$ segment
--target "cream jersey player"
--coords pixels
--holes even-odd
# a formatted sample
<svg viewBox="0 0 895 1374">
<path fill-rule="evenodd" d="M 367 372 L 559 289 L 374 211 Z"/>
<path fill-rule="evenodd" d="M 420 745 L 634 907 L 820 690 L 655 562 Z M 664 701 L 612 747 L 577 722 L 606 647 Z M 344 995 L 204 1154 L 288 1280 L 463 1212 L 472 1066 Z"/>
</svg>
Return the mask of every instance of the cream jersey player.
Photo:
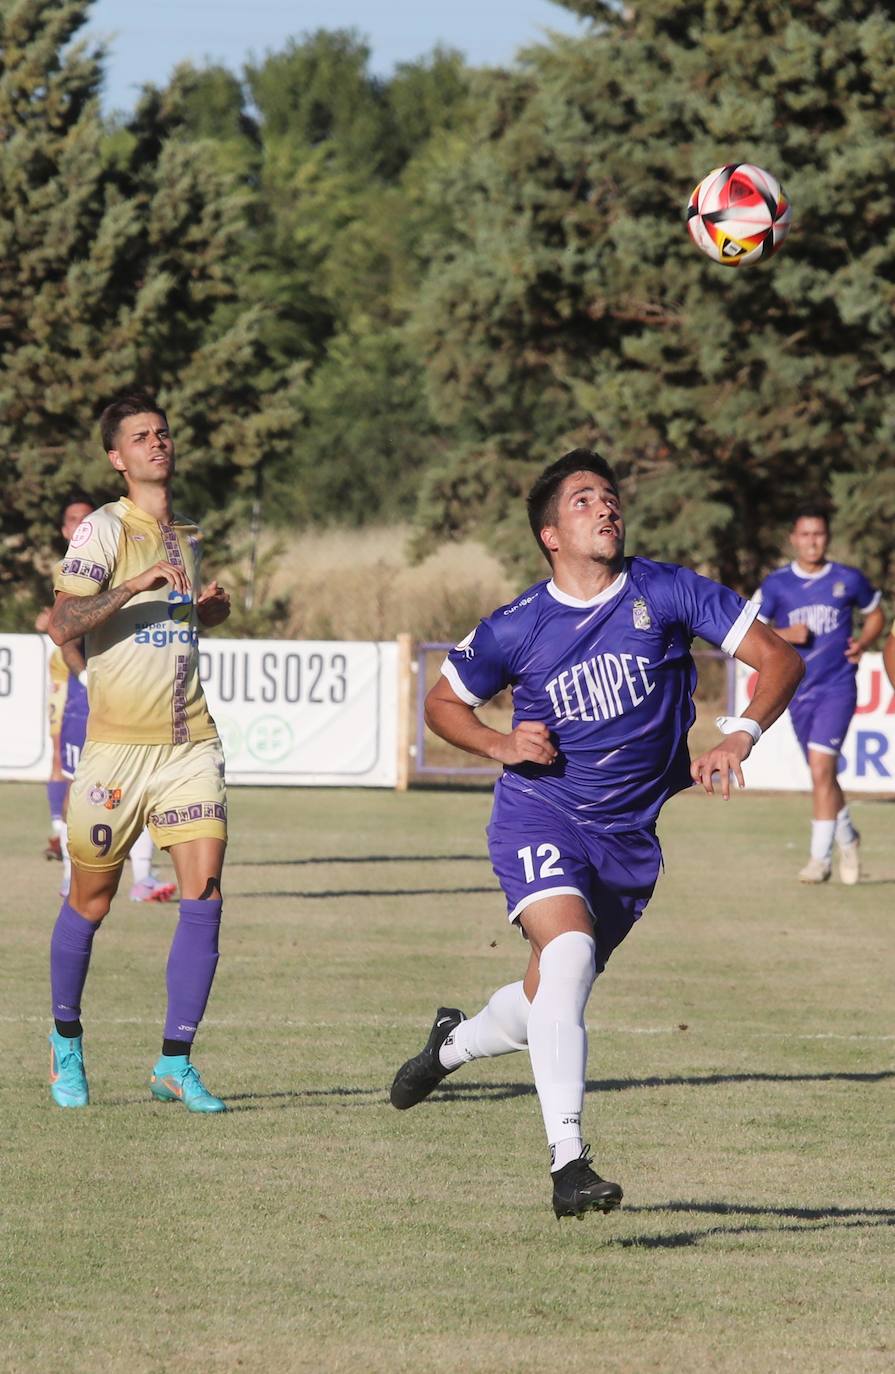
<svg viewBox="0 0 895 1374">
<path fill-rule="evenodd" d="M 204 834 L 226 836 L 221 753 L 216 727 L 207 707 L 198 669 L 198 619 L 191 589 L 200 586 L 202 538 L 194 522 L 173 514 L 170 523 L 159 521 L 124 497 L 93 512 L 74 533 L 54 579 L 55 591 L 88 598 L 123 585 L 161 560 L 183 570 L 188 592 L 166 587 L 140 592 L 85 636 L 90 709 L 83 762 L 73 786 L 69 818 L 69 847 L 80 868 L 107 869 L 119 864 L 145 823 L 159 848 Z M 197 760 L 204 764 L 195 777 Z"/>
<path fill-rule="evenodd" d="M 195 524 L 174 514 L 171 492 L 177 454 L 167 419 L 154 397 L 130 392 L 112 400 L 99 417 L 103 445 L 111 465 L 126 483 L 126 496 L 88 514 L 71 535 L 66 555 L 55 577 L 56 598 L 47 628 L 57 646 L 85 641 L 90 711 L 85 744 L 70 791 L 68 825 L 73 880 L 51 936 L 50 957 L 54 1030 L 51 1034 L 51 1097 L 61 1107 L 86 1107 L 89 1099 L 82 1044 L 81 1003 L 95 932 L 107 915 L 119 884 L 124 858 L 145 825 L 158 846 L 169 851 L 180 889 L 179 917 L 166 966 L 167 1004 L 161 1052 L 149 1082 L 155 1099 L 183 1102 L 191 1112 L 221 1112 L 226 1103 L 207 1091 L 189 1057 L 208 1000 L 216 968 L 223 899 L 221 883 L 227 836 L 222 752 L 216 729 L 206 705 L 198 672 L 198 625 L 217 626 L 229 615 L 229 596 L 215 581 L 203 589 L 200 582 L 201 536 Z"/>
<path fill-rule="evenodd" d="M 87 741 L 138 744 L 179 744 L 217 738 L 217 731 L 206 704 L 198 672 L 198 623 L 192 598 L 167 587 L 138 593 L 110 619 L 89 632 L 86 638 L 90 708 Z M 170 524 L 162 524 L 124 497 L 95 511 L 76 530 L 54 580 L 55 590 L 86 597 L 120 585 L 162 559 L 184 569 L 190 588 L 200 586 L 202 538 L 194 522 L 175 515 Z"/>
</svg>

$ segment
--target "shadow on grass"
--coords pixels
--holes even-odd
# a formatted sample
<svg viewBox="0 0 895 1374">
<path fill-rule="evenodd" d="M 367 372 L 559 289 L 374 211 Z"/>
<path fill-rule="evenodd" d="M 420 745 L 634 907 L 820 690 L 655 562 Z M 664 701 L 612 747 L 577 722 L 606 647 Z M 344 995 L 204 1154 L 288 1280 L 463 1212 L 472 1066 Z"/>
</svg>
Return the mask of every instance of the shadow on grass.
<svg viewBox="0 0 895 1374">
<path fill-rule="evenodd" d="M 845 1082 L 874 1083 L 895 1078 L 895 1070 L 864 1073 L 826 1073 L 792 1074 L 752 1073 L 657 1077 L 634 1079 L 589 1080 L 586 1085 L 587 1092 L 612 1091 L 673 1086 L 708 1086 L 727 1083 L 841 1081 Z M 354 1099 L 344 1104 L 355 1107 L 384 1105 L 388 1100 L 388 1083 L 371 1087 L 339 1086 L 317 1089 L 297 1089 L 254 1093 L 223 1094 L 231 1112 L 276 1110 L 313 1105 L 319 1100 Z M 535 1095 L 535 1087 L 531 1082 L 467 1083 L 446 1084 L 418 1106 L 424 1107 L 439 1106 L 452 1102 L 498 1102 L 515 1098 Z M 155 1106 L 149 1097 L 136 1098 L 112 1099 L 101 1104 L 108 1107 Z M 696 1204 L 674 1203 L 651 1210 L 699 1210 Z M 711 1204 L 720 1212 L 727 1204 Z M 732 1206 L 730 1211 L 743 1211 Z"/>
<path fill-rule="evenodd" d="M 266 860 L 249 859 L 241 860 L 228 859 L 227 865 L 228 869 L 256 866 L 263 867 L 351 864 L 399 863 L 452 862 L 488 862 L 488 856 L 483 850 L 476 854 L 404 855 L 381 854 L 360 856 L 343 855 L 327 857 L 312 857 Z"/>
<path fill-rule="evenodd" d="M 643 1078 L 588 1080 L 585 1087 L 588 1092 L 610 1092 L 637 1089 L 684 1086 L 697 1087 L 725 1084 L 764 1082 L 771 1083 L 832 1082 L 874 1083 L 895 1079 L 895 1070 L 869 1072 L 774 1073 L 761 1071 L 725 1074 L 655 1076 Z M 497 1101 L 536 1094 L 533 1082 L 505 1082 L 491 1083 L 458 1081 L 453 1083 L 446 1083 L 428 1099 L 433 1103 L 453 1100 L 468 1101 Z"/>
<path fill-rule="evenodd" d="M 624 1206 L 625 1215 L 637 1215 L 678 1213 L 738 1218 L 742 1217 L 764 1219 L 772 1224 L 750 1223 L 710 1226 L 700 1230 L 690 1230 L 650 1235 L 610 1238 L 608 1245 L 624 1248 L 669 1249 L 691 1246 L 719 1237 L 776 1232 L 800 1233 L 833 1229 L 844 1230 L 860 1228 L 889 1228 L 895 1226 L 895 1208 L 842 1207 L 834 1205 L 818 1208 L 795 1206 L 762 1206 L 744 1203 L 722 1202 L 669 1201 L 665 1203 L 642 1206 Z"/>
<path fill-rule="evenodd" d="M 500 889 L 493 885 L 487 886 L 403 888 L 395 889 L 347 889 L 312 891 L 294 890 L 245 892 L 234 892 L 228 888 L 227 897 L 231 900 L 238 898 L 242 900 L 261 898 L 325 899 L 369 897 L 406 897 L 438 895 L 499 894 Z"/>
</svg>

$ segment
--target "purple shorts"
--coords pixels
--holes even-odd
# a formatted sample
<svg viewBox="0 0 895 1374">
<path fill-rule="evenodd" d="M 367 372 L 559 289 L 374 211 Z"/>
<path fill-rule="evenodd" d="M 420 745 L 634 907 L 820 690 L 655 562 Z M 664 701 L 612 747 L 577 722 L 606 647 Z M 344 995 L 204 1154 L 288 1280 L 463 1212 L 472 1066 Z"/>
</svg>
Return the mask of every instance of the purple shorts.
<svg viewBox="0 0 895 1374">
<path fill-rule="evenodd" d="M 594 921 L 598 972 L 613 951 L 624 939 L 652 896 L 662 861 L 661 848 L 653 828 L 610 833 L 600 832 L 593 824 L 576 822 L 572 816 L 536 798 L 497 783 L 488 837 L 492 866 L 506 897 L 509 921 L 519 922 L 526 908 L 547 895 L 576 894 L 583 898 Z"/>
<path fill-rule="evenodd" d="M 73 779 L 85 742 L 88 718 L 88 706 L 86 690 L 73 676 L 70 680 L 60 731 L 60 748 L 62 772 L 69 779 Z"/>
<path fill-rule="evenodd" d="M 790 702 L 789 711 L 796 736 L 806 758 L 809 747 L 830 755 L 838 755 L 841 751 L 851 720 L 856 708 L 856 685 L 848 684 L 845 689 L 830 690 L 823 694 L 813 694 L 805 700 L 798 695 Z"/>
</svg>

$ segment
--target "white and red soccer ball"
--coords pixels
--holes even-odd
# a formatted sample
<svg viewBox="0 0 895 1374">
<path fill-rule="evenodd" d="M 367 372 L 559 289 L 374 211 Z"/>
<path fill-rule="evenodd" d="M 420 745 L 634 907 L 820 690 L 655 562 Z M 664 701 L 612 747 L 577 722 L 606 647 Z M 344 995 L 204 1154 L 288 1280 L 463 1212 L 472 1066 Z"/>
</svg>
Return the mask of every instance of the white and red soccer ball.
<svg viewBox="0 0 895 1374">
<path fill-rule="evenodd" d="M 713 170 L 698 183 L 690 197 L 687 209 L 687 227 L 693 241 L 700 250 L 716 262 L 731 266 L 750 264 L 768 257 L 779 249 L 790 231 L 791 206 L 778 181 L 767 171 L 751 163 L 726 164 Z"/>
</svg>

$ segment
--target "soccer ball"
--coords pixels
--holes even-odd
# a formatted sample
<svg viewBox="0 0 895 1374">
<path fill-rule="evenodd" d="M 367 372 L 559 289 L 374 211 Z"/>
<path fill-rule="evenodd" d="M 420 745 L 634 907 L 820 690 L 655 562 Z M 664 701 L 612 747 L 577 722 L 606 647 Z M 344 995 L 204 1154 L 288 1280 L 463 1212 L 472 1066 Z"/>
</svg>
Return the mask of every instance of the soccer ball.
<svg viewBox="0 0 895 1374">
<path fill-rule="evenodd" d="M 753 263 L 768 257 L 780 248 L 789 232 L 791 215 L 791 206 L 778 181 L 768 172 L 753 164 L 741 163 L 716 168 L 700 181 L 691 194 L 687 209 L 687 227 L 693 241 L 700 250 L 715 261 L 730 266 Z"/>
</svg>

